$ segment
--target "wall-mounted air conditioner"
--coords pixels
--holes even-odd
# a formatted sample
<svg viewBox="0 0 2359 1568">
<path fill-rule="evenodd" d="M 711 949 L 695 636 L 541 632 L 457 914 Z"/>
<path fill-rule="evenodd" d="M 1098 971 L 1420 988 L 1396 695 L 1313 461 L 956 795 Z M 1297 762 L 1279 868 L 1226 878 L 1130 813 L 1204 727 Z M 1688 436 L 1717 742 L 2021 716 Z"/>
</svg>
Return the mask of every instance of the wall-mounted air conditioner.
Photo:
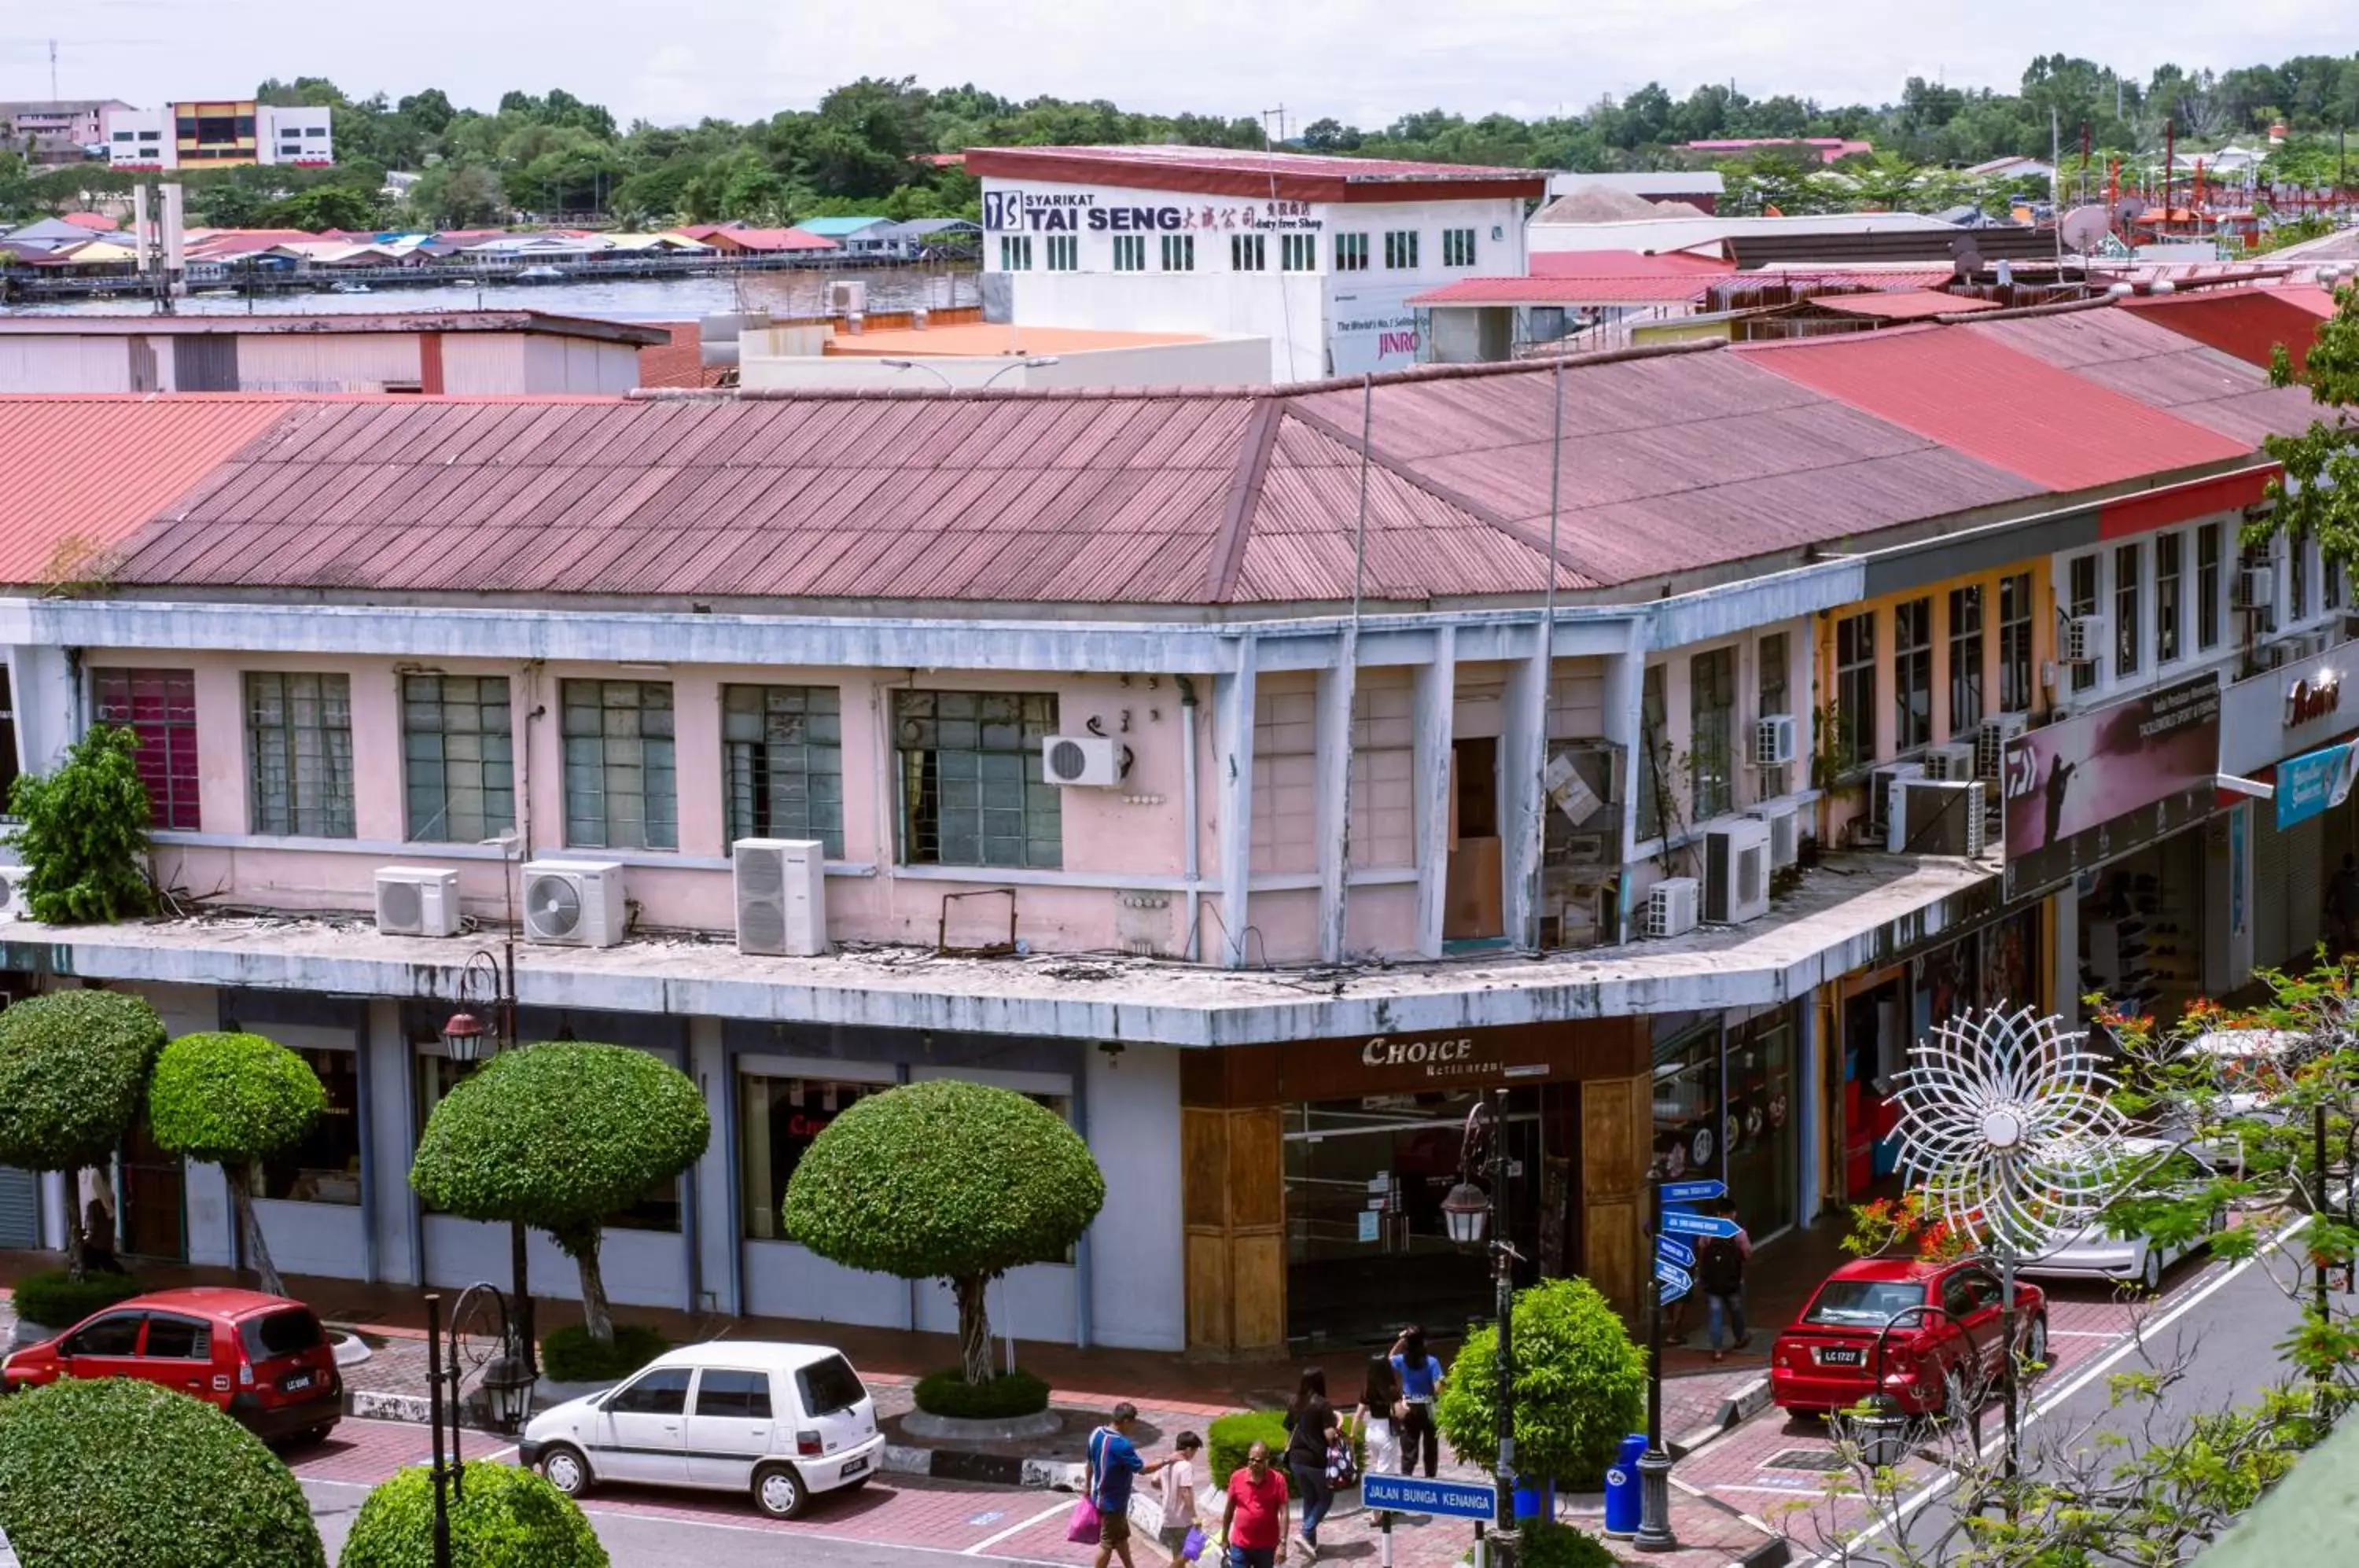
<svg viewBox="0 0 2359 1568">
<path fill-rule="evenodd" d="M 732 864 L 735 898 L 737 947 L 742 954 L 815 956 L 827 951 L 824 882 L 825 853 L 823 842 L 804 840 L 742 839 L 732 844 Z"/>
<path fill-rule="evenodd" d="M 1763 804 L 1752 810 L 1747 815 L 1765 823 L 1769 832 L 1770 861 L 1773 869 L 1791 866 L 1798 862 L 1800 819 L 1797 805 L 1792 800 Z"/>
<path fill-rule="evenodd" d="M 831 316 L 844 316 L 865 313 L 865 282 L 862 280 L 831 280 L 826 284 L 827 313 Z"/>
<path fill-rule="evenodd" d="M 2062 659 L 2067 663 L 2082 665 L 2097 663 L 2102 658 L 2105 648 L 2107 625 L 2105 617 L 2100 615 L 2085 615 L 2067 618 L 2061 646 Z"/>
<path fill-rule="evenodd" d="M 1788 713 L 1761 716 L 1756 723 L 1753 762 L 1760 768 L 1788 767 L 1795 760 L 1797 746 L 1797 729 L 1795 718 Z"/>
<path fill-rule="evenodd" d="M 610 862 L 549 860 L 527 863 L 522 868 L 525 934 L 528 942 L 558 945 L 609 948 L 622 942 L 628 919 L 623 865 Z"/>
<path fill-rule="evenodd" d="M 461 922 L 458 872 L 451 869 L 395 866 L 377 868 L 375 874 L 375 926 L 380 934 L 444 938 L 458 935 Z"/>
<path fill-rule="evenodd" d="M 1649 890 L 1644 914 L 1644 932 L 1649 938 L 1670 938 L 1694 931 L 1699 921 L 1699 886 L 1692 877 L 1671 877 L 1657 882 Z"/>
<path fill-rule="evenodd" d="M 1875 768 L 1869 774 L 1867 799 L 1869 819 L 1873 825 L 1873 837 L 1881 838 L 1890 817 L 1897 785 L 1903 780 L 1926 777 L 1924 763 L 1912 761 L 1885 764 Z"/>
<path fill-rule="evenodd" d="M 1995 780 L 2002 776 L 2006 742 L 2025 733 L 2027 726 L 2027 715 L 2021 713 L 2003 713 L 1984 720 L 1977 729 L 1975 743 L 1975 777 L 1986 780 Z"/>
<path fill-rule="evenodd" d="M 1063 787 L 1111 787 L 1119 782 L 1120 773 L 1117 742 L 1111 738 L 1085 735 L 1050 735 L 1042 739 L 1044 775 L 1049 783 Z"/>
<path fill-rule="evenodd" d="M 1928 747 L 1923 754 L 1926 778 L 1940 780 L 1962 780 L 1975 778 L 1976 748 L 1973 742 L 1952 742 Z"/>
<path fill-rule="evenodd" d="M 2243 567 L 2237 572 L 2234 588 L 2234 606 L 2243 610 L 2263 610 L 2270 607 L 2274 602 L 2276 576 L 2274 566 L 2264 565 Z"/>
<path fill-rule="evenodd" d="M 1984 786 L 1978 781 L 1909 779 L 1896 784 L 1894 812 L 1887 825 L 1886 846 L 1890 853 L 1975 857 L 1983 854 L 1984 828 Z"/>
<path fill-rule="evenodd" d="M 1769 906 L 1768 886 L 1771 855 L 1769 825 L 1753 819 L 1739 819 L 1706 829 L 1705 837 L 1705 876 L 1703 879 L 1703 920 L 1717 924 L 1740 924 L 1766 915 Z"/>
</svg>

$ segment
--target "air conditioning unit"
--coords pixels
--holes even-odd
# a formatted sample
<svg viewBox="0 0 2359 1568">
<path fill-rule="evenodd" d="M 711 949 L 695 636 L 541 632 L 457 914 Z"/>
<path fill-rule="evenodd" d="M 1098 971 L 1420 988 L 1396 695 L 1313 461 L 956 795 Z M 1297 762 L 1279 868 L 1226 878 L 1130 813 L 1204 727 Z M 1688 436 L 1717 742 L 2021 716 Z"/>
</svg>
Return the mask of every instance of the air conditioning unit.
<svg viewBox="0 0 2359 1568">
<path fill-rule="evenodd" d="M 1890 853 L 1975 857 L 1983 854 L 1984 828 L 1984 789 L 1979 781 L 1910 779 L 1897 783 L 1885 845 Z"/>
<path fill-rule="evenodd" d="M 1906 779 L 1924 778 L 1926 769 L 1921 762 L 1897 762 L 1875 768 L 1869 774 L 1867 796 L 1868 813 L 1874 829 L 1872 837 L 1881 839 L 1889 820 L 1897 785 Z"/>
<path fill-rule="evenodd" d="M 2006 743 L 2025 732 L 2027 726 L 2027 715 L 2020 713 L 2005 713 L 1984 720 L 1976 732 L 1976 778 L 1994 781 L 2002 776 Z"/>
<path fill-rule="evenodd" d="M 458 935 L 461 924 L 458 873 L 451 869 L 397 866 L 378 867 L 375 874 L 375 926 L 380 934 L 444 938 Z"/>
<path fill-rule="evenodd" d="M 1938 780 L 1968 780 L 1975 777 L 1976 747 L 1972 742 L 1954 742 L 1928 747 L 1923 755 L 1926 778 Z"/>
<path fill-rule="evenodd" d="M 1794 716 L 1787 714 L 1761 716 L 1756 724 L 1753 762 L 1758 767 L 1770 768 L 1789 766 L 1796 759 L 1797 730 Z"/>
<path fill-rule="evenodd" d="M 827 314 L 837 317 L 865 313 L 865 298 L 866 283 L 862 280 L 830 280 L 827 285 Z"/>
<path fill-rule="evenodd" d="M 1756 807 L 1747 815 L 1765 823 L 1768 830 L 1772 869 L 1791 866 L 1798 862 L 1800 820 L 1798 807 L 1790 800 Z"/>
<path fill-rule="evenodd" d="M 21 855 L 13 848 L 0 845 L 0 922 L 30 919 L 30 911 L 23 888 Z"/>
<path fill-rule="evenodd" d="M 1764 916 L 1769 909 L 1768 883 L 1771 862 L 1770 833 L 1767 823 L 1750 819 L 1738 819 L 1706 830 L 1703 919 L 1714 924 L 1740 924 Z"/>
<path fill-rule="evenodd" d="M 1050 735 L 1042 740 L 1045 779 L 1049 783 L 1064 787 L 1112 787 L 1119 781 L 1120 773 L 1117 744 L 1113 738 L 1090 735 Z"/>
<path fill-rule="evenodd" d="M 2104 654 L 2106 639 L 2106 619 L 2099 614 L 2069 617 L 2065 624 L 2061 652 L 2064 662 L 2074 664 L 2092 664 L 2099 661 Z"/>
<path fill-rule="evenodd" d="M 1657 882 L 1649 890 L 1644 916 L 1644 932 L 1647 938 L 1670 938 L 1693 931 L 1698 923 L 1699 886 L 1692 877 L 1671 877 Z"/>
<path fill-rule="evenodd" d="M 2276 573 L 2272 565 L 2241 567 L 2234 580 L 2234 603 L 2235 608 L 2245 610 L 2267 609 L 2274 602 Z"/>
<path fill-rule="evenodd" d="M 549 860 L 529 862 L 522 867 L 525 935 L 529 942 L 557 945 L 611 947 L 622 942 L 628 918 L 623 865 L 610 862 Z"/>
<path fill-rule="evenodd" d="M 731 844 L 738 952 L 751 955 L 817 956 L 827 950 L 824 885 L 825 848 L 821 841 L 742 838 Z"/>
</svg>

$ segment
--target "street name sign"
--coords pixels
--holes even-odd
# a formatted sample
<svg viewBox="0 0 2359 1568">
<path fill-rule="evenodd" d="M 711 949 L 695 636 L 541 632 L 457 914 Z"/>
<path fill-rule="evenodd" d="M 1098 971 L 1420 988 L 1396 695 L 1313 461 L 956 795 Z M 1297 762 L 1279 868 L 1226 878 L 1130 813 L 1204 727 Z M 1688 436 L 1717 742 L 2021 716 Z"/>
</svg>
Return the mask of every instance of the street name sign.
<svg viewBox="0 0 2359 1568">
<path fill-rule="evenodd" d="M 1437 1480 L 1368 1472 L 1362 1478 L 1362 1507 L 1368 1511 L 1388 1511 L 1487 1520 L 1496 1518 L 1498 1493 L 1492 1483 L 1445 1479 Z"/>
<path fill-rule="evenodd" d="M 1741 1229 L 1735 1222 L 1716 1216 L 1702 1215 L 1684 1211 L 1670 1211 L 1663 1215 L 1663 1230 L 1675 1234 L 1705 1237 L 1734 1236 Z"/>
<path fill-rule="evenodd" d="M 1712 1201 L 1726 1196 L 1728 1189 L 1722 1181 L 1707 1179 L 1664 1183 L 1661 1190 L 1663 1202 L 1667 1203 L 1684 1203 Z"/>
</svg>

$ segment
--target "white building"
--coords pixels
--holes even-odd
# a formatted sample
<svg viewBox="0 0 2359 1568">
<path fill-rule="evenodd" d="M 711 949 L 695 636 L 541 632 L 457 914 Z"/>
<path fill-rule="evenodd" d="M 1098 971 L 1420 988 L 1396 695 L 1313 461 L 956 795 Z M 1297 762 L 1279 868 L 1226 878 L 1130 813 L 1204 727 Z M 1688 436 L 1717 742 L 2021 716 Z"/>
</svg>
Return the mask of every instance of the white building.
<svg viewBox="0 0 2359 1568">
<path fill-rule="evenodd" d="M 105 144 L 111 167 L 120 169 L 147 170 L 267 165 L 325 167 L 332 163 L 332 111 L 325 107 L 262 105 L 252 100 L 169 103 L 152 109 L 115 108 L 107 114 Z"/>
<path fill-rule="evenodd" d="M 1543 195 L 1546 178 L 1540 171 L 1160 146 L 970 149 L 965 168 L 983 181 L 984 299 L 991 318 L 1045 327 L 1259 336 L 1271 340 L 1273 378 L 1280 383 L 1408 366 L 1419 358 L 1411 295 L 1459 278 L 1524 274 L 1526 203 Z"/>
</svg>

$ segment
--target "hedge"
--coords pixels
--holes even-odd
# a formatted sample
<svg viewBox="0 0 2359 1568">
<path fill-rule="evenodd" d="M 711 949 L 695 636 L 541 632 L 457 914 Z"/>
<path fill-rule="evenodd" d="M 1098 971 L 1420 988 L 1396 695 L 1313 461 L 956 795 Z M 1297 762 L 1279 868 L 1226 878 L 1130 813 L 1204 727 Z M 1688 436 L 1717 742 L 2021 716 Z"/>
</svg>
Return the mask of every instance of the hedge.
<svg viewBox="0 0 2359 1568">
<path fill-rule="evenodd" d="M 966 1382 L 963 1368 L 951 1368 L 929 1375 L 917 1383 L 913 1396 L 917 1409 L 934 1415 L 953 1419 L 1001 1420 L 1039 1413 L 1049 1409 L 1050 1388 L 1042 1379 L 1019 1369 L 980 1385 Z"/>
<path fill-rule="evenodd" d="M 106 1162 L 137 1115 L 152 1065 L 165 1042 L 165 1029 L 156 1009 L 142 998 L 117 992 L 77 989 L 28 998 L 0 1010 L 0 1163 L 32 1171 L 64 1171 Z"/>
<path fill-rule="evenodd" d="M 148 911 L 155 901 L 147 869 L 151 804 L 136 764 L 137 736 L 133 728 L 96 724 L 70 746 L 61 765 L 49 776 L 21 775 L 8 790 L 8 809 L 20 824 L 4 835 L 24 862 L 22 889 L 34 918 L 50 923 L 108 922 Z"/>
<path fill-rule="evenodd" d="M 1518 1468 L 1525 1474 L 1567 1483 L 1590 1481 L 1602 1475 L 1625 1436 L 1643 1423 L 1647 1361 L 1606 1299 L 1584 1279 L 1560 1278 L 1517 1292 L 1514 1300 L 1515 1419 Z M 1440 1435 L 1460 1457 L 1488 1465 L 1495 1456 L 1497 1388 L 1495 1325 L 1470 1332 L 1436 1401 L 1435 1419 Z"/>
<path fill-rule="evenodd" d="M 480 1461 L 466 1463 L 458 1495 L 448 1508 L 452 1561 L 465 1568 L 607 1568 L 609 1558 L 580 1508 L 537 1473 L 522 1466 Z M 432 1562 L 433 1486 L 429 1470 L 409 1465 L 372 1490 L 360 1508 L 338 1561 L 339 1568 L 419 1568 Z"/>
<path fill-rule="evenodd" d="M 13 1312 L 20 1321 L 62 1332 L 106 1307 L 139 1293 L 144 1287 L 126 1274 L 94 1274 L 78 1282 L 63 1270 L 27 1276 L 14 1287 Z"/>
<path fill-rule="evenodd" d="M 1256 1441 L 1267 1443 L 1273 1462 L 1280 1462 L 1290 1437 L 1281 1410 L 1257 1410 L 1216 1417 L 1206 1429 L 1206 1449 L 1214 1488 L 1225 1489 L 1230 1475 L 1244 1465 L 1252 1444 Z"/>
<path fill-rule="evenodd" d="M 165 1048 L 156 1063 L 148 1091 L 148 1119 L 159 1147 L 199 1162 L 233 1167 L 272 1155 L 299 1141 L 326 1106 L 326 1092 L 310 1065 L 296 1052 L 258 1034 L 201 1031 L 183 1036 Z"/>
<path fill-rule="evenodd" d="M 111 1378 L 87 1381 L 70 1379 L 0 1399 L 0 1523 L 25 1568 L 323 1568 L 326 1557 L 299 1483 L 262 1442 L 212 1405 L 147 1382 Z"/>
<path fill-rule="evenodd" d="M 1615 1568 L 1619 1561 L 1600 1540 L 1577 1528 L 1549 1521 L 1534 1521 L 1524 1529 L 1516 1560 L 1521 1568 Z"/>
<path fill-rule="evenodd" d="M 671 1348 L 671 1342 L 656 1331 L 636 1325 L 616 1324 L 612 1345 L 598 1342 L 582 1325 L 567 1325 L 546 1335 L 541 1342 L 539 1359 L 543 1375 L 555 1381 L 568 1383 L 620 1382 Z"/>
</svg>

